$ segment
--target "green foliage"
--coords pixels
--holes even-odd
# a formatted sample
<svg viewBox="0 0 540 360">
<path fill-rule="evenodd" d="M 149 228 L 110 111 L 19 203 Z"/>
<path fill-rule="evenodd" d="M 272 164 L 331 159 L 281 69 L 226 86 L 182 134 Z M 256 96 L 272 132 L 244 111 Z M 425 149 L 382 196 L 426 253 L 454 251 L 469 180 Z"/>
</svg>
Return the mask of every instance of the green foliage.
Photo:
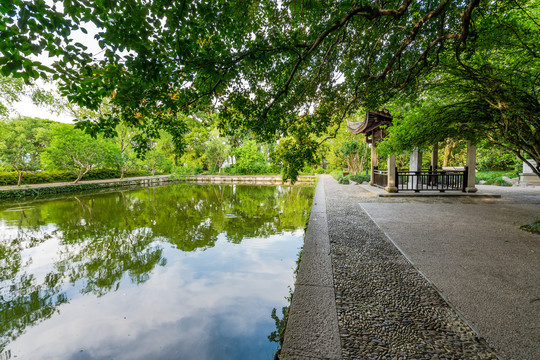
<svg viewBox="0 0 540 360">
<path fill-rule="evenodd" d="M 0 45 L 2 72 L 28 80 L 49 72 L 61 81 L 61 91 L 75 102 L 95 111 L 105 97 L 110 97 L 112 106 L 119 111 L 118 116 L 101 116 L 98 122 L 86 121 L 81 125 L 92 131 L 111 132 L 122 120 L 152 135 L 161 129 L 170 131 L 179 150 L 186 144 L 182 138 L 186 131 L 185 121 L 177 116 L 219 103 L 231 129 L 249 129 L 260 139 L 272 141 L 282 136 L 296 138 L 297 145 L 287 144 L 279 153 L 286 177 L 296 177 L 300 169 L 316 160 L 317 141 L 306 149 L 293 125 L 302 123 L 316 138 L 362 104 L 374 108 L 431 68 L 439 59 L 445 41 L 455 41 L 459 34 L 465 34 L 459 41 L 465 41 L 470 18 L 488 14 L 490 10 L 468 2 L 449 1 L 440 6 L 437 2 L 408 2 L 400 7 L 392 3 L 344 2 L 304 4 L 271 0 L 259 2 L 231 1 L 214 1 L 211 5 L 190 1 L 146 2 L 119 1 L 113 6 L 105 2 L 68 1 L 61 7 L 54 7 L 49 3 L 19 0 L 6 3 L 1 21 L 0 36 L 11 40 Z M 93 58 L 84 45 L 71 41 L 70 34 L 86 23 L 93 23 L 101 30 L 94 36 L 103 50 L 103 57 Z M 34 61 L 32 55 L 58 56 L 53 70 Z M 338 81 L 337 73 L 345 82 Z M 452 44 L 447 49 L 457 48 Z"/>
<path fill-rule="evenodd" d="M 173 166 L 172 160 L 168 157 L 167 157 L 165 153 L 157 148 L 153 148 L 153 149 L 149 151 L 146 155 L 146 162 L 152 175 L 155 175 L 156 171 L 159 171 L 165 173 L 171 173 Z"/>
<path fill-rule="evenodd" d="M 119 185 L 113 184 L 93 184 L 80 183 L 78 184 L 72 184 L 64 186 L 47 187 L 39 188 L 18 188 L 14 190 L 8 190 L 0 191 L 0 200 L 11 200 L 15 198 L 32 197 L 45 196 L 50 195 L 70 193 L 83 191 L 85 192 L 91 190 L 101 190 L 107 187 L 116 187 Z"/>
<path fill-rule="evenodd" d="M 485 143 L 477 148 L 477 169 L 481 171 L 508 170 L 516 170 L 521 168 L 523 162 L 513 153 L 503 148 L 498 147 L 488 143 Z"/>
<path fill-rule="evenodd" d="M 231 152 L 230 146 L 226 143 L 224 139 L 217 137 L 215 137 L 208 142 L 204 153 L 206 162 L 208 168 L 211 173 L 219 172 L 224 162 L 229 156 Z"/>
<path fill-rule="evenodd" d="M 12 109 L 12 105 L 21 99 L 24 87 L 24 81 L 19 78 L 7 77 L 0 74 L 0 119 L 7 119 Z"/>
<path fill-rule="evenodd" d="M 356 175 L 351 175 L 350 174 L 349 179 L 358 183 L 368 182 L 371 180 L 370 175 L 362 174 L 358 174 Z"/>
<path fill-rule="evenodd" d="M 496 179 L 494 183 L 494 185 L 503 186 L 511 186 L 513 185 L 509 183 L 503 179 Z"/>
<path fill-rule="evenodd" d="M 330 171 L 332 172 L 330 173 L 335 179 L 339 181 L 339 179 L 343 177 L 343 173 L 341 169 L 337 170 Z"/>
<path fill-rule="evenodd" d="M 230 133 L 250 131 L 259 141 L 272 142 L 281 139 L 275 162 L 282 164 L 285 178 L 296 178 L 302 168 L 321 159 L 318 149 L 328 130 L 333 130 L 347 116 L 359 109 L 378 109 L 386 103 L 397 106 L 405 112 L 403 123 L 411 132 L 396 130 L 394 144 L 388 145 L 387 152 L 410 150 L 412 146 L 443 141 L 448 135 L 475 140 L 486 137 L 516 153 L 538 156 L 538 98 L 539 38 L 538 1 L 449 1 L 365 2 L 304 3 L 269 0 L 253 2 L 216 0 L 211 5 L 177 0 L 140 2 L 120 0 L 112 8 L 107 2 L 68 1 L 61 8 L 45 2 L 19 0 L 5 3 L 0 23 L 0 37 L 11 40 L 0 45 L 0 70 L 6 76 L 10 75 L 28 80 L 50 72 L 59 80 L 62 93 L 72 101 L 95 112 L 108 97 L 113 113 L 102 114 L 96 119 L 82 119 L 80 125 L 92 133 L 112 134 L 121 121 L 141 131 L 133 140 L 139 153 L 145 153 L 151 139 L 156 139 L 162 129 L 170 133 L 176 150 L 180 153 L 189 145 L 189 115 L 219 107 L 222 127 Z M 95 24 L 100 30 L 95 37 L 103 51 L 103 57 L 93 58 L 84 45 L 72 42 L 71 33 L 87 23 Z M 35 55 L 58 56 L 53 69 L 33 60 Z"/>
<path fill-rule="evenodd" d="M 491 185 L 512 186 L 501 178 L 504 176 L 510 178 L 514 178 L 519 176 L 519 173 L 515 171 L 478 171 L 476 174 L 476 184 L 479 184 L 481 180 L 487 185 Z"/>
<path fill-rule="evenodd" d="M 274 153 L 274 162 L 282 166 L 282 172 L 284 181 L 290 179 L 294 182 L 304 167 L 316 164 L 318 159 L 318 153 L 317 153 L 319 142 L 317 135 L 323 134 L 312 133 L 306 123 L 302 122 L 290 128 L 291 136 L 284 137 L 279 140 L 279 144 Z"/>
<path fill-rule="evenodd" d="M 78 181 L 93 168 L 105 167 L 110 166 L 115 164 L 116 160 L 120 155 L 120 150 L 110 140 L 100 137 L 94 138 L 70 125 L 62 124 L 58 124 L 52 130 L 51 135 L 52 141 L 42 155 L 42 162 L 46 168 L 59 168 L 64 170 L 73 172 L 77 176 L 75 182 Z"/>
<path fill-rule="evenodd" d="M 18 184 L 21 184 L 23 173 L 32 170 L 36 170 L 40 168 L 40 154 L 49 141 L 49 122 L 40 119 L 32 118 L 18 118 L 0 122 L 0 132 L 2 135 L 0 138 L 0 161 L 4 162 L 14 169 L 18 175 Z"/>
<path fill-rule="evenodd" d="M 538 220 L 532 222 L 532 223 L 520 226 L 520 229 L 526 231 L 537 234 L 540 234 L 540 219 Z"/>
<path fill-rule="evenodd" d="M 182 166 L 174 167 L 171 171 L 172 174 L 177 175 L 195 175 L 203 173 L 203 171 L 202 167 L 193 167 L 186 165 Z"/>
<path fill-rule="evenodd" d="M 480 11 L 488 11 L 488 16 L 479 17 L 474 29 L 475 36 L 466 47 L 459 48 L 457 56 L 441 56 L 438 69 L 423 80 L 410 94 L 394 99 L 392 106 L 398 107 L 394 114 L 403 118 L 389 129 L 390 137 L 378 148 L 386 154 L 403 152 L 418 146 L 425 148 L 448 138 L 470 140 L 477 143 L 485 139 L 505 149 L 521 159 L 529 157 L 540 161 L 540 139 L 537 134 L 540 117 L 540 93 L 536 90 L 540 85 L 540 80 L 538 76 L 540 44 L 536 39 L 540 37 L 540 3 L 536 1 L 525 1 L 520 5 L 515 2 L 499 1 L 481 5 Z M 500 159 L 512 168 L 513 159 Z M 489 158 L 486 168 L 491 167 Z M 540 174 L 540 166 L 536 171 Z"/>
<path fill-rule="evenodd" d="M 250 140 L 245 142 L 243 146 L 232 151 L 232 155 L 234 155 L 236 159 L 236 163 L 228 169 L 227 168 L 228 173 L 235 174 L 262 174 L 266 172 L 268 168 L 268 165 L 263 154 L 259 151 L 259 147 L 254 141 Z"/>
<path fill-rule="evenodd" d="M 347 167 L 352 174 L 356 174 L 360 173 L 364 170 L 367 159 L 367 153 L 365 143 L 363 144 L 359 143 L 359 139 L 363 139 L 363 137 L 358 137 L 360 138 L 353 141 L 349 141 L 345 142 L 337 152 L 339 154 L 343 157 L 346 163 Z"/>
</svg>

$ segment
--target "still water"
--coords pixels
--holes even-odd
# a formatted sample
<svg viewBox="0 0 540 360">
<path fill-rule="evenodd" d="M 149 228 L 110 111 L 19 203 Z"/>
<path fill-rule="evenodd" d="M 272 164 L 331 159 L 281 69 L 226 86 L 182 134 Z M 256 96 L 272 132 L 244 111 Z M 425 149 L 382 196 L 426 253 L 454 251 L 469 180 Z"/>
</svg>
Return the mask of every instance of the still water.
<svg viewBox="0 0 540 360">
<path fill-rule="evenodd" d="M 282 187 L 172 184 L 166 186 L 87 195 L 82 194 L 21 204 L 2 205 L 0 212 L 0 359 L 272 359 L 279 345 L 270 341 L 294 281 L 293 274 L 312 200 L 314 189 L 309 187 Z"/>
</svg>

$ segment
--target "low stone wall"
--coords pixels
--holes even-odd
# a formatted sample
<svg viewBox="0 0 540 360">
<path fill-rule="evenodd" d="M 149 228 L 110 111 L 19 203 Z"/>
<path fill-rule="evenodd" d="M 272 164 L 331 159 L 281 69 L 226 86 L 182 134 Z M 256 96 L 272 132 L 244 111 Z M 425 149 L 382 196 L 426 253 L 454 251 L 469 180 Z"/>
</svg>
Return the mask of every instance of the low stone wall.
<svg viewBox="0 0 540 360">
<path fill-rule="evenodd" d="M 0 199 L 6 199 L 45 195 L 57 194 L 100 189 L 130 186 L 147 186 L 164 184 L 170 181 L 168 175 L 163 176 L 143 177 L 120 179 L 102 180 L 82 181 L 78 183 L 56 183 L 15 186 L 0 187 Z"/>
<path fill-rule="evenodd" d="M 171 181 L 179 181 L 203 183 L 222 184 L 264 184 L 279 185 L 283 183 L 281 175 L 186 175 L 184 176 L 170 176 L 172 177 Z M 300 176 L 295 184 L 311 184 L 315 183 L 317 178 L 314 176 Z M 291 184 L 290 180 L 284 184 L 290 185 Z"/>
<path fill-rule="evenodd" d="M 98 190 L 104 188 L 132 186 L 151 186 L 164 184 L 170 182 L 192 182 L 204 184 L 243 184 L 282 185 L 282 176 L 233 176 L 195 175 L 181 176 L 165 175 L 155 176 L 120 179 L 102 180 L 82 181 L 76 184 L 72 183 L 60 183 L 13 186 L 0 187 L 0 199 L 7 199 L 74 192 L 90 190 Z M 312 184 L 316 182 L 316 176 L 300 176 L 296 184 Z M 286 182 L 290 186 L 290 181 Z"/>
</svg>

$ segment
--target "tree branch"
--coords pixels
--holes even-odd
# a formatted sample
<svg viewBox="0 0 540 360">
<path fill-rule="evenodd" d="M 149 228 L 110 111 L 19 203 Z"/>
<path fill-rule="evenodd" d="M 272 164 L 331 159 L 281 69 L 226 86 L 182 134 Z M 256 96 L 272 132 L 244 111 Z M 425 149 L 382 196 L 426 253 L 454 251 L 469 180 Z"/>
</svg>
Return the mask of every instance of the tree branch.
<svg viewBox="0 0 540 360">
<path fill-rule="evenodd" d="M 364 6 L 356 7 L 329 28 L 320 34 L 314 41 L 304 54 L 298 58 L 294 65 L 292 70 L 282 90 L 279 91 L 273 98 L 263 112 L 263 117 L 265 118 L 272 107 L 282 96 L 288 93 L 289 87 L 294 77 L 300 66 L 314 50 L 316 50 L 321 44 L 330 34 L 346 25 L 355 16 L 361 15 L 369 19 L 385 16 L 393 16 L 394 18 L 398 18 L 402 16 L 412 1 L 413 0 L 405 0 L 397 10 L 391 9 L 379 9 L 375 10 L 369 6 Z"/>
</svg>

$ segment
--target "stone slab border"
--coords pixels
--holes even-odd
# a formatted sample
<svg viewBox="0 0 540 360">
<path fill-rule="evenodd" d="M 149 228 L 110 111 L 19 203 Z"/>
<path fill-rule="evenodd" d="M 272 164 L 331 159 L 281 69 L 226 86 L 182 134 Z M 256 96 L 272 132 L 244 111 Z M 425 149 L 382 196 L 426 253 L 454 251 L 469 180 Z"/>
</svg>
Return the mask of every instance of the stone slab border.
<svg viewBox="0 0 540 360">
<path fill-rule="evenodd" d="M 317 185 L 306 235 L 291 305 L 280 358 L 282 360 L 307 359 L 341 359 L 341 345 L 340 341 L 331 262 L 324 185 L 324 181 L 319 181 Z"/>
</svg>

